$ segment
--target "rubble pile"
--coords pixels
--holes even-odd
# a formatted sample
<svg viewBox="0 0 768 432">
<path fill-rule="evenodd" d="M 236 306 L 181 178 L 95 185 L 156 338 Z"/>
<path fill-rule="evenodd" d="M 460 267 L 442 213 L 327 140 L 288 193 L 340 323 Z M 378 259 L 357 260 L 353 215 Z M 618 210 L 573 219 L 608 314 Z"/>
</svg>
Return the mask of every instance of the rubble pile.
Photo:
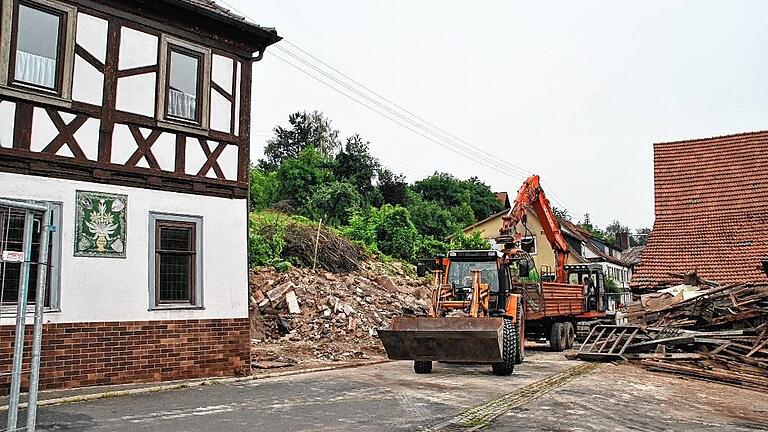
<svg viewBox="0 0 768 432">
<path fill-rule="evenodd" d="M 630 305 L 628 312 L 629 322 L 652 328 L 661 329 L 656 336 L 663 338 L 656 346 L 648 346 L 658 352 L 681 351 L 691 353 L 695 356 L 661 356 L 644 360 L 640 363 L 649 370 L 668 372 L 745 386 L 768 391 L 768 286 L 738 285 L 727 285 L 703 289 L 682 291 L 667 301 L 665 306 L 652 310 L 644 310 L 641 305 Z"/>
<path fill-rule="evenodd" d="M 636 360 L 647 370 L 671 373 L 768 391 L 768 285 L 731 285 L 713 286 L 712 282 L 703 285 L 681 285 L 658 293 L 643 295 L 640 301 L 628 305 L 628 317 L 629 326 L 617 328 L 613 335 L 598 343 L 622 348 L 621 358 Z M 594 342 L 587 341 L 581 350 L 587 352 Z M 579 358 L 590 359 L 588 353 Z"/>
<path fill-rule="evenodd" d="M 250 276 L 251 296 L 251 324 L 253 364 L 256 368 L 282 367 L 310 361 L 338 361 L 384 357 L 384 351 L 375 330 L 387 326 L 393 317 L 404 315 L 426 315 L 428 310 L 428 300 L 431 294 L 430 280 L 407 276 L 403 265 L 396 263 L 388 264 L 363 262 L 359 271 L 340 274 L 317 270 L 294 268 L 285 273 L 279 273 L 272 268 L 253 269 Z"/>
</svg>

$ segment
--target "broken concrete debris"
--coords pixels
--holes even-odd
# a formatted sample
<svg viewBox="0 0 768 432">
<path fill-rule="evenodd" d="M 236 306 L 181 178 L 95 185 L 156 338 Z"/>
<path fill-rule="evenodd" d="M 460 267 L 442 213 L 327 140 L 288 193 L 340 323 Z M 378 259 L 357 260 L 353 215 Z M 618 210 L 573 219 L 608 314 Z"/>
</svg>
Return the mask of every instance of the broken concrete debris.
<svg viewBox="0 0 768 432">
<path fill-rule="evenodd" d="M 639 301 L 628 305 L 628 326 L 607 326 L 595 329 L 591 339 L 586 340 L 576 357 L 587 360 L 621 358 L 636 361 L 648 370 L 671 373 L 768 391 L 768 285 L 730 285 L 714 286 L 707 285 L 681 285 L 659 293 L 643 295 Z M 617 348 L 609 357 L 598 351 L 600 347 Z M 596 340 L 603 329 L 602 340 Z"/>
<path fill-rule="evenodd" d="M 423 279 L 406 275 L 404 266 L 399 264 L 363 263 L 361 269 L 352 273 L 338 274 L 320 270 L 293 268 L 286 273 L 280 273 L 270 269 L 261 269 L 250 272 L 252 348 L 254 368 L 274 367 L 273 363 L 298 363 L 312 361 L 341 361 L 385 356 L 383 348 L 376 334 L 376 328 L 387 326 L 391 318 L 402 315 L 426 315 L 431 291 L 429 278 Z"/>
</svg>

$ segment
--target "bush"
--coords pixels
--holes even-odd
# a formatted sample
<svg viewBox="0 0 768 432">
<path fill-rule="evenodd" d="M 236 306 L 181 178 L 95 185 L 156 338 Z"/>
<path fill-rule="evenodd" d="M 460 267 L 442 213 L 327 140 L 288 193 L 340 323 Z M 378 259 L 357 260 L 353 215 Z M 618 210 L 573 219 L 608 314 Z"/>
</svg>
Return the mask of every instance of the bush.
<svg viewBox="0 0 768 432">
<path fill-rule="evenodd" d="M 279 187 L 276 176 L 274 172 L 266 172 L 253 167 L 250 171 L 250 202 L 251 210 L 263 210 L 272 206 L 277 202 Z"/>
<path fill-rule="evenodd" d="M 450 248 L 452 250 L 487 250 L 492 248 L 491 244 L 485 239 L 481 235 L 479 231 L 474 231 L 468 236 L 464 234 L 459 234 L 451 239 Z"/>
<path fill-rule="evenodd" d="M 318 187 L 307 203 L 307 214 L 314 219 L 321 220 L 325 223 L 334 226 L 339 226 L 347 223 L 350 217 L 350 213 L 356 208 L 362 205 L 363 201 L 360 195 L 352 184 L 345 182 L 332 182 Z"/>
<path fill-rule="evenodd" d="M 429 237 L 422 237 L 416 246 L 415 254 L 415 258 L 419 259 L 424 258 L 432 258 L 439 254 L 445 254 L 450 249 L 450 245 L 448 243 Z"/>
<path fill-rule="evenodd" d="M 377 244 L 378 248 L 384 253 L 394 257 L 410 261 L 414 258 L 415 247 L 419 234 L 411 219 L 410 214 L 406 208 L 400 207 L 394 207 L 390 205 L 384 205 L 374 213 L 375 228 Z"/>
<path fill-rule="evenodd" d="M 253 267 L 273 265 L 281 261 L 281 256 L 283 248 L 285 244 L 285 222 L 279 215 L 252 214 L 250 218 L 249 229 L 249 267 Z"/>
</svg>

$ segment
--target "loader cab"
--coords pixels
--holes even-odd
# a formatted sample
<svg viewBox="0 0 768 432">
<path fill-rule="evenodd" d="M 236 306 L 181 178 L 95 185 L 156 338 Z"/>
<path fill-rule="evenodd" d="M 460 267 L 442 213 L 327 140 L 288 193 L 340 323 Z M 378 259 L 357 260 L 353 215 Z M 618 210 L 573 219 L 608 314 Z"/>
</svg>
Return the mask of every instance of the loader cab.
<svg viewBox="0 0 768 432">
<path fill-rule="evenodd" d="M 605 282 L 603 269 L 600 264 L 578 264 L 574 265 L 566 265 L 565 268 L 568 278 L 568 283 L 570 284 L 583 286 L 585 290 L 585 299 L 586 301 L 585 310 L 603 312 L 607 310 L 607 297 L 605 287 Z"/>
<path fill-rule="evenodd" d="M 481 281 L 488 284 L 490 293 L 499 293 L 500 281 L 504 280 L 499 263 L 502 257 L 500 252 L 492 250 L 475 250 L 473 251 L 450 251 L 447 255 L 447 264 L 444 270 L 445 283 L 450 284 L 454 290 L 454 294 L 459 298 L 468 295 L 472 293 L 472 272 L 478 269 L 481 273 Z"/>
</svg>

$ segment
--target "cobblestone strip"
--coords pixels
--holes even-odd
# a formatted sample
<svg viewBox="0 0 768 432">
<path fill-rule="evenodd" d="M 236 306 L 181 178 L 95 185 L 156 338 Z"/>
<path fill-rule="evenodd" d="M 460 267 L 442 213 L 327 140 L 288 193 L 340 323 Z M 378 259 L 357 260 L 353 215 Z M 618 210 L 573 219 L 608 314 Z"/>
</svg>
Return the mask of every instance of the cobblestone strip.
<svg viewBox="0 0 768 432">
<path fill-rule="evenodd" d="M 543 395 L 593 371 L 600 367 L 601 363 L 586 363 L 571 368 L 558 374 L 522 387 L 500 397 L 466 411 L 445 422 L 439 424 L 425 430 L 425 432 L 468 432 L 480 430 L 491 423 L 495 419 L 509 412 L 513 409 L 538 398 Z"/>
</svg>

